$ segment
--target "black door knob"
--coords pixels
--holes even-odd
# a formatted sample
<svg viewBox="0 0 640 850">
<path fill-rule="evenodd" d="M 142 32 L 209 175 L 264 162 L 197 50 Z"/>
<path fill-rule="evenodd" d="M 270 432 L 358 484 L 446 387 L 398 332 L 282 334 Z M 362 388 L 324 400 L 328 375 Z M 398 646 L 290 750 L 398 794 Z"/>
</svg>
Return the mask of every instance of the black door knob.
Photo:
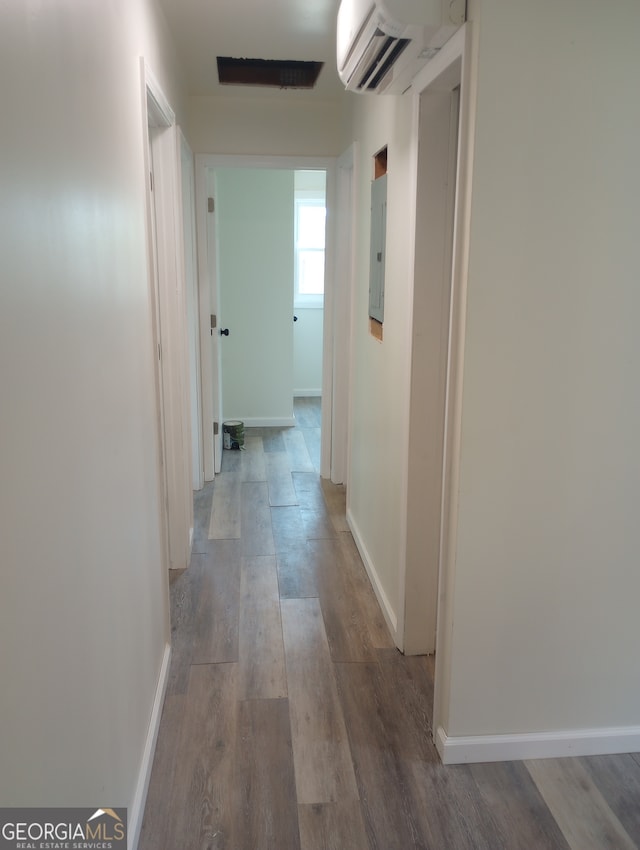
<svg viewBox="0 0 640 850">
<path fill-rule="evenodd" d="M 294 315 L 293 317 L 293 321 L 296 322 L 298 321 L 298 316 Z"/>
<path fill-rule="evenodd" d="M 223 328 L 225 329 L 220 329 L 220 335 L 229 336 L 229 329 L 227 328 Z"/>
</svg>

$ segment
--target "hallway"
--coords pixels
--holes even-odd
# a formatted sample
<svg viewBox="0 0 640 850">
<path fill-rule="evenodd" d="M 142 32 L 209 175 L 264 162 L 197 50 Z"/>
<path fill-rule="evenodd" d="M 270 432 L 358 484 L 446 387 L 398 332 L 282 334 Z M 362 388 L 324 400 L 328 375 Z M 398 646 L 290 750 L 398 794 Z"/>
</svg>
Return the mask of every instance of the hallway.
<svg viewBox="0 0 640 850">
<path fill-rule="evenodd" d="M 171 575 L 172 662 L 139 850 L 322 850 L 407 850 L 411 848 L 511 850 L 635 848 L 640 841 L 640 757 L 627 755 L 592 758 L 442 767 L 432 742 L 433 658 L 404 658 L 394 647 L 345 520 L 345 490 L 319 478 L 319 419 L 317 402 L 302 399 L 296 405 L 297 429 L 248 429 L 245 452 L 225 452 L 221 474 L 195 496 L 196 527 L 191 568 Z"/>
</svg>

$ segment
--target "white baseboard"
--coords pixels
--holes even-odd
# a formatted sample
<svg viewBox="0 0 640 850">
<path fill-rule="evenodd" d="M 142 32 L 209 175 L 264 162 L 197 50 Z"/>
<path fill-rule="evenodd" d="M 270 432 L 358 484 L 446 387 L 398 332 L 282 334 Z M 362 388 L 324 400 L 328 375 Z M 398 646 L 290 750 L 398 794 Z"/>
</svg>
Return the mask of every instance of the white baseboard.
<svg viewBox="0 0 640 850">
<path fill-rule="evenodd" d="M 640 727 L 622 727 L 521 734 L 448 737 L 440 726 L 435 741 L 437 749 L 444 764 L 474 763 L 564 757 L 616 754 L 640 751 Z"/>
<path fill-rule="evenodd" d="M 153 704 L 151 716 L 134 796 L 133 803 L 128 812 L 127 824 L 128 832 L 128 850 L 136 850 L 138 843 L 141 829 L 155 751 L 168 677 L 171 655 L 171 646 L 168 642 L 165 647 Z"/>
<path fill-rule="evenodd" d="M 391 634 L 397 646 L 398 644 L 397 627 L 397 616 L 390 603 L 380 581 L 372 560 L 364 543 L 356 523 L 350 511 L 347 509 L 347 522 L 352 533 L 353 537 L 361 557 Z"/>
<path fill-rule="evenodd" d="M 258 417 L 254 418 L 248 418 L 236 417 L 244 423 L 245 428 L 256 427 L 294 427 L 296 423 L 295 417 L 269 418 L 262 418 Z"/>
<path fill-rule="evenodd" d="M 298 390 L 294 390 L 293 394 L 294 398 L 317 397 L 322 397 L 322 389 L 300 389 Z"/>
</svg>

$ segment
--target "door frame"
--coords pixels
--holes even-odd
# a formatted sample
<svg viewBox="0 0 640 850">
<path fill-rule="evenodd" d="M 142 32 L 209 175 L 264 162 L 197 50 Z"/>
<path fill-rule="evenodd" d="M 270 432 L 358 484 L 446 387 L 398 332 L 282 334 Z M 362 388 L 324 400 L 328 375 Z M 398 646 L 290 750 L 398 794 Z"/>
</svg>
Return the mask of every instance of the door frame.
<svg viewBox="0 0 640 850">
<path fill-rule="evenodd" d="M 184 280 L 182 206 L 179 196 L 179 141 L 175 115 L 160 86 L 145 61 L 141 58 L 141 75 L 143 91 L 143 125 L 144 159 L 147 177 L 146 196 L 148 259 L 155 371 L 155 388 L 158 428 L 158 464 L 160 487 L 160 508 L 163 542 L 163 567 L 171 569 L 185 568 L 189 565 L 193 528 L 193 509 L 189 423 L 186 312 Z"/>
<path fill-rule="evenodd" d="M 189 398 L 191 417 L 192 481 L 194 491 L 202 489 L 204 482 L 204 467 L 202 455 L 203 438 L 202 431 L 201 398 L 201 367 L 199 321 L 198 267 L 195 214 L 196 210 L 195 193 L 195 166 L 193 153 L 182 131 L 178 128 L 179 144 L 179 152 L 180 198 L 182 202 L 182 213 L 184 228 L 185 287 L 187 311 L 187 332 L 189 377 L 190 381 Z M 188 266 L 187 261 L 188 256 L 192 259 L 191 274 L 187 275 Z"/>
<path fill-rule="evenodd" d="M 332 459 L 338 443 L 333 437 L 335 427 L 334 410 L 337 406 L 340 417 L 348 417 L 349 380 L 334 383 L 335 341 L 336 332 L 335 311 L 337 301 L 344 307 L 342 297 L 336 298 L 336 242 L 338 235 L 336 208 L 336 158 L 330 157 L 196 154 L 196 211 L 199 281 L 201 350 L 202 402 L 205 480 L 212 480 L 214 476 L 213 424 L 216 411 L 216 395 L 217 342 L 207 345 L 204 340 L 211 339 L 210 316 L 216 313 L 218 291 L 215 268 L 208 255 L 207 238 L 209 231 L 207 205 L 207 171 L 219 168 L 267 168 L 285 170 L 325 170 L 327 175 L 326 200 L 328 221 L 325 257 L 325 295 L 323 325 L 323 345 L 321 477 L 332 478 Z M 338 432 L 346 435 L 348 429 L 346 421 L 340 421 Z M 351 289 L 352 271 L 348 269 L 348 289 Z M 350 327 L 350 316 L 346 315 L 346 327 Z M 336 406 L 336 392 L 340 400 Z"/>
<path fill-rule="evenodd" d="M 330 370 L 332 379 L 331 431 L 325 435 L 328 442 L 324 447 L 324 451 L 330 458 L 330 476 L 332 483 L 347 485 L 350 453 L 350 439 L 352 366 L 351 343 L 354 334 L 352 305 L 355 276 L 355 189 L 357 174 L 357 146 L 355 142 L 336 160 L 334 233 L 335 237 L 335 250 L 333 280 L 329 309 L 332 317 L 332 336 L 329 340 L 325 336 L 323 373 Z M 325 439 L 324 429 L 321 436 Z"/>
<path fill-rule="evenodd" d="M 169 553 L 169 521 L 168 517 L 166 460 L 162 362 L 159 353 L 162 347 L 159 303 L 160 299 L 154 200 L 151 189 L 152 160 L 151 147 L 151 128 L 155 125 L 171 126 L 175 120 L 174 113 L 146 63 L 141 58 L 141 71 L 143 114 L 143 146 L 144 152 L 147 249 L 149 292 L 153 345 L 154 380 L 157 434 L 157 461 L 159 493 L 159 515 L 161 535 L 161 549 L 162 567 L 164 571 L 168 570 L 170 562 Z M 166 614 L 168 622 L 169 613 L 167 596 L 166 603 Z"/>
<path fill-rule="evenodd" d="M 435 734 L 449 709 L 452 607 L 452 588 L 455 577 L 455 547 L 459 485 L 458 472 L 459 466 L 466 306 L 476 88 L 475 64 L 476 48 L 473 25 L 467 21 L 414 79 L 414 128 L 412 136 L 412 183 L 416 192 L 413 200 L 412 251 L 413 294 L 409 319 L 413 342 L 408 363 L 410 432 L 405 467 L 405 548 L 399 588 L 402 603 L 398 621 L 398 636 L 402 649 L 411 653 L 436 651 L 433 730 Z M 425 218 L 417 219 L 421 201 L 426 219 L 434 221 L 442 254 L 434 304 L 440 307 L 437 339 L 432 340 L 430 354 L 438 358 L 438 366 L 428 376 L 424 347 L 414 349 L 416 337 L 424 332 L 427 306 L 417 289 L 417 280 L 427 271 L 425 254 L 419 247 Z M 452 98 L 453 90 L 458 90 L 457 141 L 450 113 L 440 112 L 441 139 L 430 149 L 421 115 L 425 98 Z M 422 498 L 416 500 L 416 494 L 421 488 L 420 474 L 427 475 L 432 507 L 438 515 L 434 534 L 437 539 L 429 541 L 429 564 L 419 551 Z M 419 195 L 419 175 L 425 166 L 455 178 L 455 191 L 441 193 L 433 203 Z M 419 448 L 425 404 L 436 404 L 440 421 L 431 426 L 432 455 L 421 467 L 412 449 Z M 427 390 L 421 383 L 427 378 Z"/>
</svg>

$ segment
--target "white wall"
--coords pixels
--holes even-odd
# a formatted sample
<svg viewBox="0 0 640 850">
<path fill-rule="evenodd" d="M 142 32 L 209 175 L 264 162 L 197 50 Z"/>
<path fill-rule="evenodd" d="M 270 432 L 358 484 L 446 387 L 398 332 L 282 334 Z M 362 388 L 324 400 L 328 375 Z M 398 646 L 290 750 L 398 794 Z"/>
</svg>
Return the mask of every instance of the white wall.
<svg viewBox="0 0 640 850">
<path fill-rule="evenodd" d="M 323 316 L 324 312 L 322 308 L 303 308 L 297 307 L 294 311 L 299 320 L 294 324 L 293 341 L 293 390 L 294 396 L 314 396 L 321 395 L 322 383 L 323 327 Z"/>
<path fill-rule="evenodd" d="M 233 98 L 194 96 L 189 98 L 188 126 L 190 142 L 195 153 L 278 155 L 287 156 L 337 156 L 348 146 L 343 143 L 343 109 L 340 102 L 319 100 L 304 93 L 289 91 L 260 98 L 246 97 Z"/>
<path fill-rule="evenodd" d="M 445 731 L 454 735 L 637 726 L 640 716 L 640 634 L 637 611 L 640 588 L 638 521 L 640 396 L 636 390 L 640 345 L 636 319 L 640 312 L 638 224 L 640 108 L 636 84 L 640 71 L 636 37 L 640 29 L 640 6 L 632 0 L 586 5 L 575 0 L 561 4 L 483 0 L 479 32 L 478 94 L 465 355 L 458 532 L 453 605 L 450 702 Z"/>
<path fill-rule="evenodd" d="M 606 744 L 606 727 L 636 728 L 640 714 L 640 670 L 637 601 L 640 595 L 639 547 L 636 511 L 640 465 L 635 445 L 640 428 L 640 397 L 635 390 L 640 352 L 635 318 L 640 312 L 638 225 L 640 180 L 635 143 L 640 133 L 640 102 L 635 91 L 640 65 L 634 39 L 640 27 L 640 8 L 631 0 L 585 5 L 573 0 L 562 5 L 484 0 L 470 4 L 472 31 L 478 41 L 477 102 L 462 398 L 462 424 L 457 524 L 448 577 L 451 618 L 441 625 L 446 659 L 439 710 L 444 734 L 451 737 L 595 730 Z M 408 402 L 408 346 L 411 286 L 408 282 L 410 99 L 361 98 L 354 102 L 354 135 L 359 147 L 358 233 L 349 511 L 352 526 L 393 625 L 404 605 L 398 587 L 404 547 L 402 453 L 406 451 L 403 420 Z M 378 344 L 368 334 L 366 313 L 370 166 L 372 154 L 386 143 L 389 148 L 388 238 L 384 340 Z"/>
<path fill-rule="evenodd" d="M 395 627 L 399 611 L 399 570 L 404 542 L 404 520 L 402 506 L 403 470 L 406 453 L 406 418 L 410 349 L 409 306 L 410 261 L 409 250 L 410 215 L 409 154 L 412 112 L 410 99 L 390 96 L 372 98 L 353 95 L 354 134 L 359 156 L 358 183 L 355 201 L 358 220 L 356 249 L 356 288 L 353 311 L 352 433 L 348 499 L 350 520 L 364 557 L 371 569 L 391 625 Z M 368 306 L 371 182 L 373 175 L 373 156 L 386 144 L 388 148 L 388 206 L 384 338 L 380 343 L 369 334 Z"/>
<path fill-rule="evenodd" d="M 0 559 L 4 569 L 0 600 L 0 714 L 5 732 L 0 738 L 0 799 L 3 805 L 86 806 L 109 800 L 109 805 L 132 806 L 162 660 L 169 635 L 166 575 L 161 568 L 153 359 L 146 258 L 144 170 L 139 56 L 144 54 L 179 115 L 182 111 L 181 90 L 167 34 L 152 5 L 142 0 L 116 0 L 112 3 L 53 0 L 45 4 L 0 4 L 0 99 L 3 105 L 3 140 L 0 152 L 2 285 L 0 289 L 0 381 L 2 396 L 0 456 Z"/>
</svg>

